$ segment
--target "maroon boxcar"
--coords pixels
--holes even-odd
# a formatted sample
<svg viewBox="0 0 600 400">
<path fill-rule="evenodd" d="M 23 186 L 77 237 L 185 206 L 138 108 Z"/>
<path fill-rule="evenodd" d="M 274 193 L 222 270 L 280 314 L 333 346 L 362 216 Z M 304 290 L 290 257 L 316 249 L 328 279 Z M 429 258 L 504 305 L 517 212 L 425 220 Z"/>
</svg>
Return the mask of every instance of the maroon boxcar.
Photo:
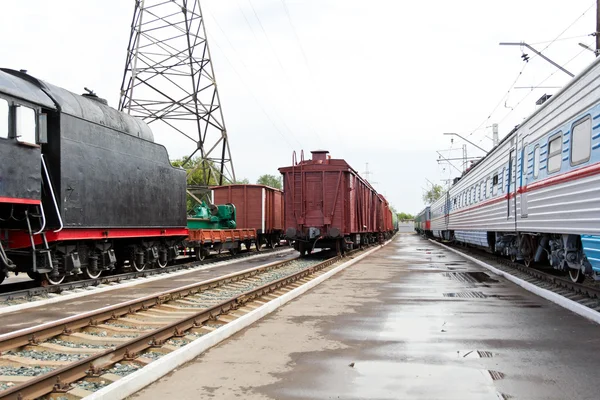
<svg viewBox="0 0 600 400">
<path fill-rule="evenodd" d="M 314 248 L 335 248 L 341 252 L 365 244 L 383 240 L 385 231 L 387 217 L 384 217 L 386 201 L 376 193 L 373 187 L 342 159 L 332 159 L 327 155 L 328 151 L 312 151 L 312 160 L 296 160 L 296 154 L 293 155 L 292 166 L 278 168 L 284 177 L 285 215 L 285 238 L 296 241 L 294 247 L 302 254 L 310 253 Z"/>
<path fill-rule="evenodd" d="M 283 194 L 281 190 L 263 185 L 253 185 L 236 184 L 232 185 L 213 187 L 211 194 L 213 204 L 221 204 L 232 203 L 236 208 L 237 224 L 237 228 L 244 229 L 256 229 L 258 242 L 273 247 L 278 244 L 283 235 L 284 223 L 283 213 L 284 214 Z"/>
</svg>

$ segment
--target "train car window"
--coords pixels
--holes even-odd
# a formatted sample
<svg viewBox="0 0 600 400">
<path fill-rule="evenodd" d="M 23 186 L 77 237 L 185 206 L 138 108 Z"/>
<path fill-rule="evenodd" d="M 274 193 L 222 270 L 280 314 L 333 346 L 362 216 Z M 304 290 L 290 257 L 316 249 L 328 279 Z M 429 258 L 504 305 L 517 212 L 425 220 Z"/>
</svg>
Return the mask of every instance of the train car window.
<svg viewBox="0 0 600 400">
<path fill-rule="evenodd" d="M 549 140 L 548 149 L 547 171 L 550 173 L 556 172 L 560 170 L 562 161 L 562 132 L 557 135 Z"/>
<path fill-rule="evenodd" d="M 590 159 L 591 151 L 591 135 L 592 131 L 591 126 L 591 119 L 589 115 L 582 120 L 578 121 L 572 128 L 571 146 L 571 165 L 577 165 L 585 162 Z"/>
<path fill-rule="evenodd" d="M 487 178 L 485 183 L 484 198 L 488 199 L 487 198 L 489 197 L 489 193 L 491 193 L 490 186 L 490 180 L 491 179 Z"/>
<path fill-rule="evenodd" d="M 497 173 L 493 175 L 492 180 L 492 188 L 491 193 L 492 191 L 492 196 L 494 196 L 497 194 L 497 190 L 499 179 L 498 175 Z"/>
<path fill-rule="evenodd" d="M 539 145 L 536 145 L 534 150 L 533 165 L 533 177 L 536 178 L 539 176 L 540 166 L 540 149 Z"/>
<path fill-rule="evenodd" d="M 22 106 L 18 106 L 16 120 L 17 118 L 17 140 L 20 142 L 34 144 L 36 143 L 36 115 L 34 110 L 28 107 Z"/>
<path fill-rule="evenodd" d="M 3 99 L 0 99 L 0 138 L 8 138 L 9 126 L 9 105 L 7 101 Z"/>
</svg>

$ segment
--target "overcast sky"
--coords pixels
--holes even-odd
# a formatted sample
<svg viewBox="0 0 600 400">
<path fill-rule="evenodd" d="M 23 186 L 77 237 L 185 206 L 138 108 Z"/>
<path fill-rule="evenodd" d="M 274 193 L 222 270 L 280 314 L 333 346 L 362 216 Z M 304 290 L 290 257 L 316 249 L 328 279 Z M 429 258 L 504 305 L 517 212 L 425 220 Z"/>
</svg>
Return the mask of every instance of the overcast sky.
<svg viewBox="0 0 600 400">
<path fill-rule="evenodd" d="M 499 122 L 501 138 L 535 109 L 535 101 L 545 93 L 552 94 L 571 79 L 529 50 L 530 61 L 525 65 L 520 47 L 498 46 L 498 42 L 527 42 L 576 75 L 594 59 L 593 53 L 577 45 L 581 42 L 594 47 L 595 0 L 503 0 L 408 1 L 394 0 L 205 0 L 202 5 L 237 177 L 254 181 L 263 173 L 279 174 L 276 168 L 290 164 L 293 150 L 329 149 L 333 158 L 344 158 L 361 174 L 368 163 L 374 185 L 400 211 L 415 213 L 423 207 L 421 196 L 428 180 L 437 183 L 458 173 L 452 166 L 437 163 L 439 149 L 448 158 L 461 157 L 462 140 L 456 138 L 453 144 L 442 132 L 458 132 L 485 149 L 491 148 L 491 124 Z M 17 1 L 3 1 L 0 17 L 0 66 L 27 70 L 34 76 L 79 94 L 86 85 L 117 108 L 134 4 L 134 0 L 39 0 Z M 175 138 L 165 143 L 172 159 L 189 154 L 187 142 Z M 469 156 L 482 155 L 481 151 L 468 145 Z M 515 87 L 547 86 L 533 90 Z"/>
</svg>

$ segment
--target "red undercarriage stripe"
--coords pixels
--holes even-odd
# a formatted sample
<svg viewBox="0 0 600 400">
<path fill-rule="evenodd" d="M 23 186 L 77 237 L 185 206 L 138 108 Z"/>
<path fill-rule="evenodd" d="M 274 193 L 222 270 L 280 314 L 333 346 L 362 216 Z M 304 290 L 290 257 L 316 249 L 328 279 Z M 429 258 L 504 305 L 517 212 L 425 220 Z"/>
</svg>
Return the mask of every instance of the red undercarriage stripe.
<svg viewBox="0 0 600 400">
<path fill-rule="evenodd" d="M 50 231 L 46 232 L 47 242 L 83 240 L 120 239 L 127 238 L 150 237 L 166 237 L 179 236 L 188 237 L 188 228 L 116 228 L 112 229 L 108 228 L 100 229 L 64 229 L 57 233 Z M 14 249 L 30 247 L 30 237 L 26 232 L 20 231 L 9 231 L 9 247 Z M 36 246 L 40 244 L 42 240 L 41 235 L 35 235 L 34 238 Z"/>
<path fill-rule="evenodd" d="M 16 198 L 8 197 L 1 197 L 0 195 L 0 203 L 9 203 L 24 204 L 37 205 L 41 203 L 41 200 L 31 199 Z"/>
</svg>

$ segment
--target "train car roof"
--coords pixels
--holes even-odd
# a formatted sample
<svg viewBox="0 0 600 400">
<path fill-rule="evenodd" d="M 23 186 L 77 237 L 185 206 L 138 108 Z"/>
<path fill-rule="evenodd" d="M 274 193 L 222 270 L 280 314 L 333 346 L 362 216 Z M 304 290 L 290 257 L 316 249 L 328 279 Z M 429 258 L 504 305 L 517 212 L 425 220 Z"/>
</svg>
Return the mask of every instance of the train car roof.
<svg viewBox="0 0 600 400">
<path fill-rule="evenodd" d="M 34 83 L 6 72 L 2 69 L 0 72 L 0 92 L 5 93 L 13 97 L 24 100 L 31 103 L 42 106 L 49 109 L 57 109 L 52 99 L 45 93 Z"/>
<path fill-rule="evenodd" d="M 0 72 L 4 76 L 9 76 L 14 84 L 13 90 L 17 93 L 36 93 L 40 100 L 45 95 L 45 102 L 28 100 L 51 109 L 58 109 L 60 112 L 111 128 L 150 141 L 154 141 L 153 134 L 147 124 L 140 120 L 93 99 L 78 95 L 67 90 L 40 80 L 26 73 L 9 69 L 1 68 Z"/>
</svg>

